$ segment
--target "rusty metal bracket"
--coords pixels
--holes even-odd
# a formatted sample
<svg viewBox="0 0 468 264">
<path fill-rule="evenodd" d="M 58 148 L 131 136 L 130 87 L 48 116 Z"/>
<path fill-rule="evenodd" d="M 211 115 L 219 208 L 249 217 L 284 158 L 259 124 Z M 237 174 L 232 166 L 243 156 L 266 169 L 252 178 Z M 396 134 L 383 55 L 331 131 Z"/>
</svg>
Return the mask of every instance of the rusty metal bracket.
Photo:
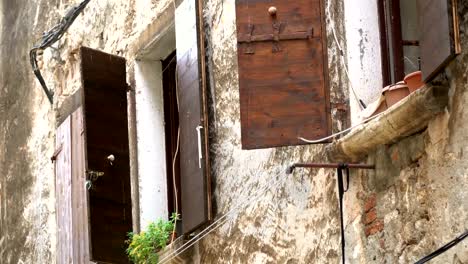
<svg viewBox="0 0 468 264">
<path fill-rule="evenodd" d="M 375 165 L 362 164 L 344 163 L 326 163 L 322 164 L 318 163 L 295 163 L 288 167 L 286 173 L 291 174 L 295 169 L 296 168 L 335 168 L 337 169 L 344 165 L 343 164 L 347 166 L 347 168 L 354 169 L 375 169 Z"/>
<path fill-rule="evenodd" d="M 279 33 L 283 30 L 284 26 L 284 24 L 280 22 L 274 22 L 272 26 L 273 28 L 273 41 L 272 52 L 274 53 L 279 52 L 282 50 L 279 42 L 280 40 Z"/>
<path fill-rule="evenodd" d="M 343 200 L 344 194 L 349 188 L 349 169 L 375 169 L 375 165 L 362 164 L 334 163 L 321 164 L 317 163 L 296 163 L 288 167 L 286 171 L 287 174 L 291 174 L 294 170 L 294 169 L 299 167 L 306 168 L 335 168 L 337 171 L 337 178 L 339 205 L 340 213 L 341 235 L 342 263 L 345 263 L 345 233 L 344 228 L 343 205 Z M 343 170 L 345 171 L 346 177 L 346 181 L 345 181 L 343 175 Z M 346 187 L 344 189 L 344 183 L 346 182 Z"/>
<path fill-rule="evenodd" d="M 254 54 L 255 52 L 253 48 L 251 43 L 252 39 L 252 35 L 255 28 L 255 26 L 251 24 L 249 24 L 248 27 L 248 34 L 246 35 L 246 39 L 245 41 L 247 44 L 244 51 L 244 54 Z"/>
<path fill-rule="evenodd" d="M 272 34 L 266 34 L 252 35 L 256 25 L 248 24 L 247 34 L 242 34 L 238 36 L 238 43 L 241 44 L 245 42 L 246 46 L 244 50 L 244 54 L 253 54 L 256 52 L 252 46 L 253 42 L 273 42 L 272 51 L 273 53 L 282 51 L 280 44 L 281 41 L 292 40 L 311 40 L 315 37 L 314 32 L 314 28 L 310 27 L 307 31 L 301 31 L 289 33 L 283 33 L 286 27 L 287 23 L 285 22 L 278 22 L 274 21 L 272 24 L 272 28 L 273 30 Z"/>
</svg>

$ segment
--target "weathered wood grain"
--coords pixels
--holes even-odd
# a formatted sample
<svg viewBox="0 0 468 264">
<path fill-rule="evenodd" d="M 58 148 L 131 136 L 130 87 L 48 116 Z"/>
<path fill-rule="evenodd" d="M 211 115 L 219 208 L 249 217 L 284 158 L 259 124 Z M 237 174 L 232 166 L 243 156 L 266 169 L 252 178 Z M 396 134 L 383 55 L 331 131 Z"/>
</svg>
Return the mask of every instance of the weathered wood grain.
<svg viewBox="0 0 468 264">
<path fill-rule="evenodd" d="M 236 3 L 238 52 L 242 148 L 251 149 L 306 144 L 297 137 L 320 138 L 329 135 L 331 130 L 328 79 L 328 67 L 325 26 L 322 1 L 318 0 L 280 1 L 238 1 Z M 276 16 L 271 16 L 267 10 L 273 6 L 278 10 Z M 314 32 L 309 38 L 304 39 L 310 32 Z M 278 39 L 278 41 L 264 41 L 268 39 Z"/>
</svg>

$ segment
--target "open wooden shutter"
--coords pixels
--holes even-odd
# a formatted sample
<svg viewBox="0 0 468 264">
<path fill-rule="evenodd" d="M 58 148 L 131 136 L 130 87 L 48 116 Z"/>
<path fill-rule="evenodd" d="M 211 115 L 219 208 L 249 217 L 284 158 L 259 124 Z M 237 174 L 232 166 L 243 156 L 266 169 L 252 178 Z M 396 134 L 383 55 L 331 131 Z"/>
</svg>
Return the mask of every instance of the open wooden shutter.
<svg viewBox="0 0 468 264">
<path fill-rule="evenodd" d="M 180 163 L 182 210 L 182 228 L 184 233 L 188 233 L 207 221 L 211 218 L 211 208 L 208 148 L 208 132 L 205 85 L 203 43 L 204 38 L 200 29 L 199 0 L 184 0 L 176 10 L 175 16 L 177 69 L 177 85 L 179 101 L 180 147 Z"/>
<path fill-rule="evenodd" d="M 58 234 L 57 245 L 57 263 L 86 263 L 90 260 L 88 212 L 88 200 L 87 191 L 85 186 L 86 178 L 85 167 L 84 132 L 83 112 L 81 106 L 63 121 L 57 129 L 56 138 L 56 150 L 52 159 L 55 160 L 56 182 L 56 202 Z"/>
<path fill-rule="evenodd" d="M 72 179 L 71 134 L 71 117 L 68 117 L 58 128 L 56 132 L 56 150 L 53 158 L 51 159 L 55 160 L 56 190 L 56 206 L 57 228 L 57 263 L 72 263 L 73 256 L 72 217 L 72 195 L 71 191 L 72 185 Z"/>
<path fill-rule="evenodd" d="M 461 52 L 458 23 L 457 4 L 457 0 L 418 0 L 418 7 L 420 28 L 421 68 L 425 82 L 432 80 L 451 60 L 455 55 Z"/>
<path fill-rule="evenodd" d="M 114 263 L 129 263 L 125 253 L 127 234 L 132 228 L 129 151 L 128 134 L 127 103 L 126 64 L 125 59 L 87 48 L 82 47 L 81 52 L 82 62 L 81 66 L 84 106 L 83 116 L 86 136 L 85 148 L 86 156 L 85 166 L 87 173 L 87 180 L 91 182 L 91 186 L 88 192 L 89 202 L 89 227 L 91 254 L 91 260 Z M 108 158 L 111 154 L 115 158 L 112 163 Z"/>
<path fill-rule="evenodd" d="M 242 143 L 243 149 L 252 149 L 304 144 L 298 137 L 304 137 L 312 139 L 318 139 L 329 135 L 331 129 L 329 105 L 328 72 L 327 52 L 323 5 L 322 0 L 274 0 L 268 1 L 236 0 L 240 100 Z"/>
</svg>

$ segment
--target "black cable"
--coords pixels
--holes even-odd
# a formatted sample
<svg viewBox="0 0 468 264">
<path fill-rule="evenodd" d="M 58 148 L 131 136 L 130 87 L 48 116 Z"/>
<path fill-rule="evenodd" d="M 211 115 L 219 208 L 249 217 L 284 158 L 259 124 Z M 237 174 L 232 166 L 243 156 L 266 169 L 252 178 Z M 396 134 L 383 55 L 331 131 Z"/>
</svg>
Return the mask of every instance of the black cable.
<svg viewBox="0 0 468 264">
<path fill-rule="evenodd" d="M 51 104 L 53 103 L 53 97 L 54 93 L 47 86 L 43 78 L 38 66 L 37 61 L 37 52 L 45 49 L 49 47 L 62 38 L 64 34 L 73 23 L 78 16 L 83 10 L 90 1 L 91 0 L 85 0 L 79 4 L 72 7 L 67 13 L 60 21 L 60 22 L 47 32 L 44 33 L 42 37 L 41 42 L 33 46 L 29 53 L 30 57 L 30 62 L 32 66 L 33 71 L 35 75 L 39 81 Z"/>
<path fill-rule="evenodd" d="M 445 252 L 463 240 L 467 237 L 468 237 L 468 230 L 462 234 L 440 248 L 423 258 L 416 262 L 414 263 L 417 264 L 421 264 L 425 263 L 430 260 L 441 254 Z"/>
<path fill-rule="evenodd" d="M 340 163 L 338 166 L 337 171 L 338 190 L 339 198 L 340 221 L 341 229 L 341 240 L 342 260 L 342 264 L 345 264 L 345 231 L 344 226 L 343 205 L 343 198 L 344 194 L 349 188 L 349 170 L 348 165 L 344 163 Z M 345 191 L 344 187 L 343 170 L 347 171 L 346 172 L 347 182 L 347 187 Z"/>
</svg>

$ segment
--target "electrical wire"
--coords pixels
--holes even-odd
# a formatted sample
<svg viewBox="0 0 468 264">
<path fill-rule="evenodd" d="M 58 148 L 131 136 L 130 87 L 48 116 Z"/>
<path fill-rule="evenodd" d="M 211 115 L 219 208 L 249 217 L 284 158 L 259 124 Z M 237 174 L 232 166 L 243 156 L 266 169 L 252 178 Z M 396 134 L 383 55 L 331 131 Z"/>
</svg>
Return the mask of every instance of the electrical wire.
<svg viewBox="0 0 468 264">
<path fill-rule="evenodd" d="M 349 85 L 354 95 L 354 97 L 358 104 L 361 109 L 362 110 L 366 108 L 366 106 L 363 101 L 359 98 L 355 90 L 350 77 L 346 63 L 344 55 L 344 51 L 338 40 L 337 35 L 335 29 L 335 25 L 333 21 L 334 20 L 329 20 L 332 22 L 330 26 L 332 31 L 333 36 L 337 47 L 339 51 L 339 53 L 345 73 L 349 81 Z M 327 13 L 330 14 L 330 2 L 332 1 L 327 1 Z"/>
<path fill-rule="evenodd" d="M 38 66 L 37 57 L 39 51 L 42 51 L 49 47 L 62 38 L 65 33 L 84 9 L 91 0 L 84 0 L 84 1 L 76 5 L 69 9 L 65 16 L 60 20 L 58 24 L 48 31 L 43 34 L 41 41 L 37 44 L 33 46 L 29 53 L 30 57 L 30 62 L 34 73 L 36 77 L 39 81 L 51 105 L 53 101 L 54 92 L 49 89 L 46 84 L 44 79 Z"/>
<path fill-rule="evenodd" d="M 264 197 L 266 193 L 274 187 L 278 188 L 282 184 L 289 178 L 287 177 L 283 177 L 278 180 L 272 181 L 259 191 L 258 191 L 256 196 L 253 197 L 249 196 L 240 201 L 230 210 L 226 213 L 221 216 L 215 221 L 196 235 L 191 239 L 185 243 L 179 248 L 163 258 L 160 261 L 161 264 L 167 263 L 169 261 L 173 258 L 178 256 L 184 252 L 193 245 L 224 224 L 228 220 L 229 220 L 228 216 L 242 209 L 246 206 L 254 204 Z M 277 176 L 280 174 L 278 172 Z M 280 173 L 284 173 L 283 171 Z"/>
<path fill-rule="evenodd" d="M 463 240 L 467 237 L 468 237 L 468 230 L 462 234 L 440 248 L 433 252 L 432 253 L 416 262 L 414 263 L 417 264 L 421 264 L 425 263 L 441 254 L 445 252 Z"/>
<path fill-rule="evenodd" d="M 382 112 L 378 114 L 370 117 L 364 120 L 357 124 L 339 132 L 338 132 L 326 137 L 314 140 L 307 139 L 303 137 L 298 137 L 298 139 L 308 143 L 315 144 L 323 142 L 329 139 L 330 139 L 334 138 L 351 130 L 367 122 L 380 116 L 386 112 Z"/>
<path fill-rule="evenodd" d="M 161 263 L 164 263 L 175 257 L 179 256 L 179 255 L 213 231 L 224 224 L 228 220 L 230 220 L 226 217 L 236 212 L 236 209 L 241 209 L 240 206 L 245 205 L 248 201 L 250 205 L 253 204 L 267 192 L 271 188 L 266 188 L 266 190 L 252 200 L 251 197 L 246 198 L 245 201 L 241 202 L 235 207 L 227 213 L 225 214 L 212 224 L 202 231 L 195 236 L 175 251 L 170 254 L 161 260 Z M 275 181 L 278 182 L 280 181 Z"/>
<path fill-rule="evenodd" d="M 178 153 L 179 153 L 180 141 L 180 125 L 178 125 L 177 139 L 176 148 L 176 152 L 174 155 L 172 162 L 173 187 L 175 200 L 175 209 L 176 217 L 174 220 L 173 234 L 174 234 L 176 230 L 176 226 L 178 218 L 178 210 L 179 212 L 178 203 L 178 193 L 176 181 L 175 170 L 175 165 Z M 179 109 L 178 88 L 178 71 L 176 66 L 175 73 L 175 87 L 176 95 L 175 93 L 176 99 L 177 110 L 179 113 Z M 174 239 L 174 235 L 171 235 L 171 244 L 173 243 Z M 177 56 L 175 55 L 171 60 L 170 64 Z M 163 73 L 167 68 L 163 70 Z"/>
</svg>

